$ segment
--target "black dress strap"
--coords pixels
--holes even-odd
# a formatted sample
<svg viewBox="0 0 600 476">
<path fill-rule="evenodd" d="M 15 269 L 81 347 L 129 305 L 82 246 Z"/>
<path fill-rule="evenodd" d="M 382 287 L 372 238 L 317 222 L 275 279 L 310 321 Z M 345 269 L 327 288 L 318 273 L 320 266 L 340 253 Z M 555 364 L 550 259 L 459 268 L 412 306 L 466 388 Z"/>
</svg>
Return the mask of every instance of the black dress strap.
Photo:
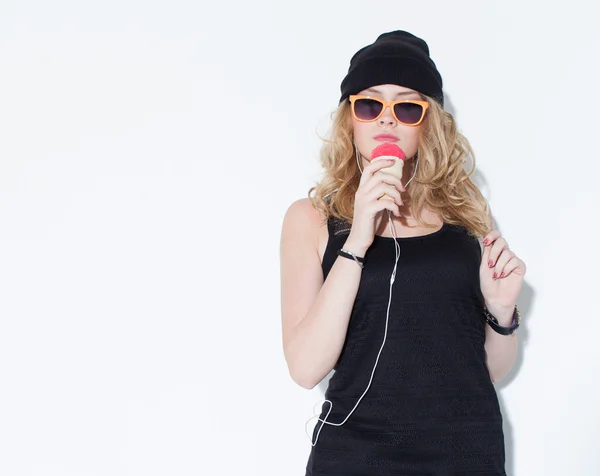
<svg viewBox="0 0 600 476">
<path fill-rule="evenodd" d="M 329 217 L 328 222 L 328 227 L 330 239 L 332 237 L 336 237 L 349 234 L 351 229 L 351 225 L 345 220 L 332 217 Z"/>
<path fill-rule="evenodd" d="M 351 226 L 344 220 L 338 219 L 330 216 L 327 221 L 328 235 L 328 240 L 322 261 L 322 267 L 324 275 L 324 278 L 326 278 L 337 257 L 337 252 L 343 245 L 346 240 L 351 228 Z"/>
</svg>

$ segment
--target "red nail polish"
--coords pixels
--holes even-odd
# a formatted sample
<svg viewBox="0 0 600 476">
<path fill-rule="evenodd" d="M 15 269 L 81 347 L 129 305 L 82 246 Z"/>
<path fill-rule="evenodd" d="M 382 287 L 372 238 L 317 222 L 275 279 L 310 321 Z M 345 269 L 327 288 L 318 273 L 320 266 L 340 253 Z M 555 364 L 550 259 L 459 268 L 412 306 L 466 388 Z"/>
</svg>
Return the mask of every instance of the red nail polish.
<svg viewBox="0 0 600 476">
<path fill-rule="evenodd" d="M 493 274 L 493 279 L 497 279 L 497 274 L 495 271 Z"/>
<path fill-rule="evenodd" d="M 487 245 L 488 243 L 488 239 L 486 238 L 483 242 L 484 245 Z"/>
<path fill-rule="evenodd" d="M 494 266 L 493 262 L 494 261 L 490 260 L 488 261 L 488 265 L 490 268 Z"/>
<path fill-rule="evenodd" d="M 501 278 L 505 277 L 505 272 L 502 272 L 500 276 Z"/>
</svg>

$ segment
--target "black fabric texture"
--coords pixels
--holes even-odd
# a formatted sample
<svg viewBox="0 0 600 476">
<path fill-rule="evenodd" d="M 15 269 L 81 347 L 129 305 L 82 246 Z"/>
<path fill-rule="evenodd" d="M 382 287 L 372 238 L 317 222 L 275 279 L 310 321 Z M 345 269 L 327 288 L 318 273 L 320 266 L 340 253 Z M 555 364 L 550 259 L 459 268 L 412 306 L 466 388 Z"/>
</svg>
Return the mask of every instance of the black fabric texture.
<svg viewBox="0 0 600 476">
<path fill-rule="evenodd" d="M 479 278 L 481 251 L 478 241 L 463 227 L 445 223 L 440 230 L 424 236 L 398 239 L 401 249 L 391 303 L 387 337 L 370 389 L 346 423 L 341 426 L 324 425 L 315 446 L 311 448 L 306 468 L 306 476 L 365 476 L 369 475 L 454 476 L 480 475 L 505 476 L 505 450 L 502 417 L 496 392 L 486 365 L 485 344 L 485 320 Z M 394 265 L 395 253 L 393 238 L 377 236 L 365 256 L 366 262 L 351 315 L 344 345 L 324 397 L 334 403 L 328 421 L 338 423 L 344 420 L 366 388 L 384 335 L 390 276 Z M 350 228 L 342 221 L 330 218 L 328 222 L 329 238 L 322 264 L 325 279 L 337 258 L 337 250 L 343 246 Z M 323 403 L 320 418 L 324 419 L 330 404 Z M 312 432 L 314 441 L 321 421 Z"/>
</svg>

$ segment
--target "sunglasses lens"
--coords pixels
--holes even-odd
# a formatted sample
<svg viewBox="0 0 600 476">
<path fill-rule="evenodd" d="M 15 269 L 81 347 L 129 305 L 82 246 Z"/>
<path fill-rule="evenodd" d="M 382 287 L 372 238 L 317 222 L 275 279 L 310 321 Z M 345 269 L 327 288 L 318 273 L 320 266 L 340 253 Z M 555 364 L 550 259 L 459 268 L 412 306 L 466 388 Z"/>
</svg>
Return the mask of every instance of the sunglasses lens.
<svg viewBox="0 0 600 476">
<path fill-rule="evenodd" d="M 399 103 L 394 106 L 394 110 L 395 114 L 399 121 L 405 124 L 415 124 L 419 122 L 423 114 L 423 108 L 421 105 L 412 103 Z"/>
<path fill-rule="evenodd" d="M 357 99 L 354 103 L 354 113 L 358 119 L 366 121 L 371 121 L 375 119 L 380 113 L 382 109 L 383 105 L 379 102 L 371 99 L 366 99 Z"/>
</svg>

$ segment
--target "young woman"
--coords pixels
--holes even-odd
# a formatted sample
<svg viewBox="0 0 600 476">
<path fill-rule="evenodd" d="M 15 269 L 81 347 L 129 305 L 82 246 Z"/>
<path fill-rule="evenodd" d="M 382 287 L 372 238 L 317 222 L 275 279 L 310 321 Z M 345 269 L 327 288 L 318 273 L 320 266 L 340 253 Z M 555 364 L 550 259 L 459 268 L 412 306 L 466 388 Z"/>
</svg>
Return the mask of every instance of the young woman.
<svg viewBox="0 0 600 476">
<path fill-rule="evenodd" d="M 506 475 L 502 417 L 493 383 L 506 376 L 516 358 L 519 314 L 516 302 L 527 269 L 493 226 L 486 201 L 470 179 L 474 166 L 466 172 L 465 161 L 473 155 L 467 139 L 457 131 L 453 117 L 443 109 L 442 79 L 424 41 L 405 31 L 387 32 L 352 56 L 330 137 L 322 150 L 323 179 L 309 191 L 309 197 L 292 203 L 284 218 L 281 243 L 282 328 L 284 353 L 292 379 L 310 390 L 334 369 L 313 437 L 306 475 Z M 405 155 L 402 179 L 386 171 L 398 159 L 370 161 L 372 151 L 384 142 L 398 145 Z"/>
</svg>

